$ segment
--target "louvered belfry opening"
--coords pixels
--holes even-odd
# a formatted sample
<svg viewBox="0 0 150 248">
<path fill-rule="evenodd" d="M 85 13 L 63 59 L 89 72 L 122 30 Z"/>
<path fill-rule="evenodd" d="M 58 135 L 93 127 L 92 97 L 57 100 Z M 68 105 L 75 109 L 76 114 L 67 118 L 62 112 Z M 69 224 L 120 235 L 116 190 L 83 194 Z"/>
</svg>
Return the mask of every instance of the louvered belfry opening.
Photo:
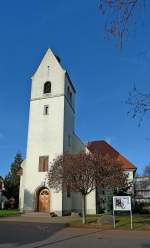
<svg viewBox="0 0 150 248">
<path fill-rule="evenodd" d="M 51 82 L 47 81 L 44 85 L 44 89 L 43 92 L 44 94 L 49 93 L 51 93 Z"/>
<path fill-rule="evenodd" d="M 39 159 L 39 172 L 47 172 L 48 171 L 48 167 L 49 157 L 47 156 L 40 156 Z"/>
</svg>

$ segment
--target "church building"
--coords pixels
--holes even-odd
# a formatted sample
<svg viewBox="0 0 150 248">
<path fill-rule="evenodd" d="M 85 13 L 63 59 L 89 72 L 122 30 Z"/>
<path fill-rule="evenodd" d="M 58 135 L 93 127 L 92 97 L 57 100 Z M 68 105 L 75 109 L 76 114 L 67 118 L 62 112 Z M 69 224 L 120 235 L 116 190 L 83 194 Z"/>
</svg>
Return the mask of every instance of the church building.
<svg viewBox="0 0 150 248">
<path fill-rule="evenodd" d="M 79 193 L 63 192 L 48 188 L 47 177 L 47 173 L 51 162 L 59 155 L 67 151 L 71 153 L 78 153 L 83 150 L 87 149 L 91 152 L 96 150 L 105 154 L 109 153 L 111 156 L 115 156 L 115 158 L 121 160 L 124 165 L 125 170 L 129 176 L 129 180 L 133 180 L 135 170 L 135 166 L 116 151 L 108 144 L 104 141 L 92 141 L 85 145 L 75 133 L 75 100 L 76 90 L 66 70 L 62 66 L 59 58 L 49 49 L 48 49 L 36 71 L 32 77 L 32 81 L 29 118 L 27 145 L 26 158 L 21 165 L 22 169 L 22 174 L 20 177 L 20 189 L 19 206 L 21 211 L 31 212 L 35 211 L 44 212 L 53 212 L 60 216 L 74 212 L 81 212 L 81 201 Z M 86 201 L 87 213 L 91 214 L 95 214 L 98 210 L 99 199 L 96 190 L 88 194 Z"/>
</svg>

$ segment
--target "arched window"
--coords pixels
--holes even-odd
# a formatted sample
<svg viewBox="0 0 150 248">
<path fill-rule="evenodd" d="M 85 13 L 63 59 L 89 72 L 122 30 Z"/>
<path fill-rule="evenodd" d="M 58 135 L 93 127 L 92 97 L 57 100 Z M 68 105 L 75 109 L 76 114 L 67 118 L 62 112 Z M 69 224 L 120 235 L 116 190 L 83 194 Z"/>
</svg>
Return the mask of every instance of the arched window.
<svg viewBox="0 0 150 248">
<path fill-rule="evenodd" d="M 51 82 L 47 81 L 49 82 L 47 82 L 44 84 L 44 88 L 43 92 L 44 94 L 47 93 L 51 93 Z"/>
</svg>

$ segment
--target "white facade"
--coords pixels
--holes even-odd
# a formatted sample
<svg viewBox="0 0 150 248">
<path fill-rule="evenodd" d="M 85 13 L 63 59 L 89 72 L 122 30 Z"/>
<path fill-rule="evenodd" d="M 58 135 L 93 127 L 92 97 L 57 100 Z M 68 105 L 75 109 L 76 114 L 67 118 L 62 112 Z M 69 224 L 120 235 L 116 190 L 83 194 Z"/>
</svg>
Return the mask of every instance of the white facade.
<svg viewBox="0 0 150 248">
<path fill-rule="evenodd" d="M 38 211 L 38 194 L 39 190 L 45 187 L 50 191 L 50 202 L 48 212 L 54 212 L 59 215 L 66 214 L 72 212 L 81 212 L 81 198 L 79 193 L 71 193 L 70 197 L 67 197 L 67 192 L 56 191 L 48 188 L 47 179 L 47 171 L 39 171 L 39 159 L 44 156 L 48 158 L 48 162 L 49 166 L 54 159 L 65 151 L 69 151 L 71 153 L 78 153 L 82 150 L 87 149 L 76 135 L 74 130 L 75 114 L 75 89 L 66 71 L 62 67 L 59 61 L 58 56 L 57 58 L 49 48 L 32 78 L 29 121 L 27 147 L 26 160 L 22 162 L 23 173 L 20 180 L 20 197 L 19 202 L 21 211 Z M 96 190 L 95 190 L 89 194 L 86 199 L 87 213 L 92 214 L 96 214 Z M 47 82 L 51 84 L 51 89 L 48 93 L 43 90 Z M 130 177 L 132 180 L 132 172 Z"/>
<path fill-rule="evenodd" d="M 136 177 L 135 180 L 134 185 L 135 199 L 136 203 L 150 203 L 150 176 L 145 176 L 141 177 Z"/>
<path fill-rule="evenodd" d="M 37 193 L 40 188 L 44 186 L 48 188 L 46 176 L 47 172 L 43 172 L 39 171 L 39 156 L 48 156 L 50 164 L 56 156 L 61 154 L 66 150 L 73 153 L 80 152 L 84 147 L 84 146 L 74 132 L 74 120 L 75 110 L 74 112 L 75 90 L 71 82 L 68 75 L 59 62 L 57 58 L 49 48 L 32 78 L 29 121 L 28 132 L 27 150 L 26 159 L 22 164 L 23 172 L 20 183 L 20 209 L 23 211 L 37 211 Z M 69 210 L 80 210 L 80 198 L 79 194 L 72 195 L 68 199 L 65 192 L 58 192 L 50 189 L 50 212 L 54 212 L 60 215 Z M 51 82 L 51 93 L 46 93 L 43 92 L 45 82 Z M 44 114 L 45 105 L 47 108 L 48 114 Z"/>
</svg>

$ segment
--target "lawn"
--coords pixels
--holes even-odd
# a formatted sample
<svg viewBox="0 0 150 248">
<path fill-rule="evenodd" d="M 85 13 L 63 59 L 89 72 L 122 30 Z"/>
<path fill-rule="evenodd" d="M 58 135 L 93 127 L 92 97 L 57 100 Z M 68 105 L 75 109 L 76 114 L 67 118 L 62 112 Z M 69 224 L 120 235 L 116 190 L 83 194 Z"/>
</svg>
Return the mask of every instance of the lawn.
<svg viewBox="0 0 150 248">
<path fill-rule="evenodd" d="M 19 215 L 20 213 L 18 209 L 14 209 L 10 210 L 0 210 L 0 217 L 4 217 L 11 216 Z"/>
<path fill-rule="evenodd" d="M 133 218 L 133 229 L 136 230 L 150 230 L 150 215 L 134 215 Z M 116 229 L 130 229 L 131 221 L 130 216 L 117 216 L 116 219 Z"/>
<path fill-rule="evenodd" d="M 81 218 L 77 220 L 71 221 L 72 222 L 68 223 L 68 226 L 75 227 L 95 228 L 99 228 L 103 230 L 112 229 L 113 229 L 113 225 L 111 224 L 107 224 L 97 223 L 97 221 L 100 216 L 100 215 L 98 216 L 88 216 L 87 218 L 87 222 L 84 226 L 82 223 L 82 222 Z M 133 215 L 133 230 L 150 230 L 150 215 Z M 127 216 L 116 216 L 116 229 L 119 230 L 130 230 L 130 215 L 125 215 Z"/>
</svg>

